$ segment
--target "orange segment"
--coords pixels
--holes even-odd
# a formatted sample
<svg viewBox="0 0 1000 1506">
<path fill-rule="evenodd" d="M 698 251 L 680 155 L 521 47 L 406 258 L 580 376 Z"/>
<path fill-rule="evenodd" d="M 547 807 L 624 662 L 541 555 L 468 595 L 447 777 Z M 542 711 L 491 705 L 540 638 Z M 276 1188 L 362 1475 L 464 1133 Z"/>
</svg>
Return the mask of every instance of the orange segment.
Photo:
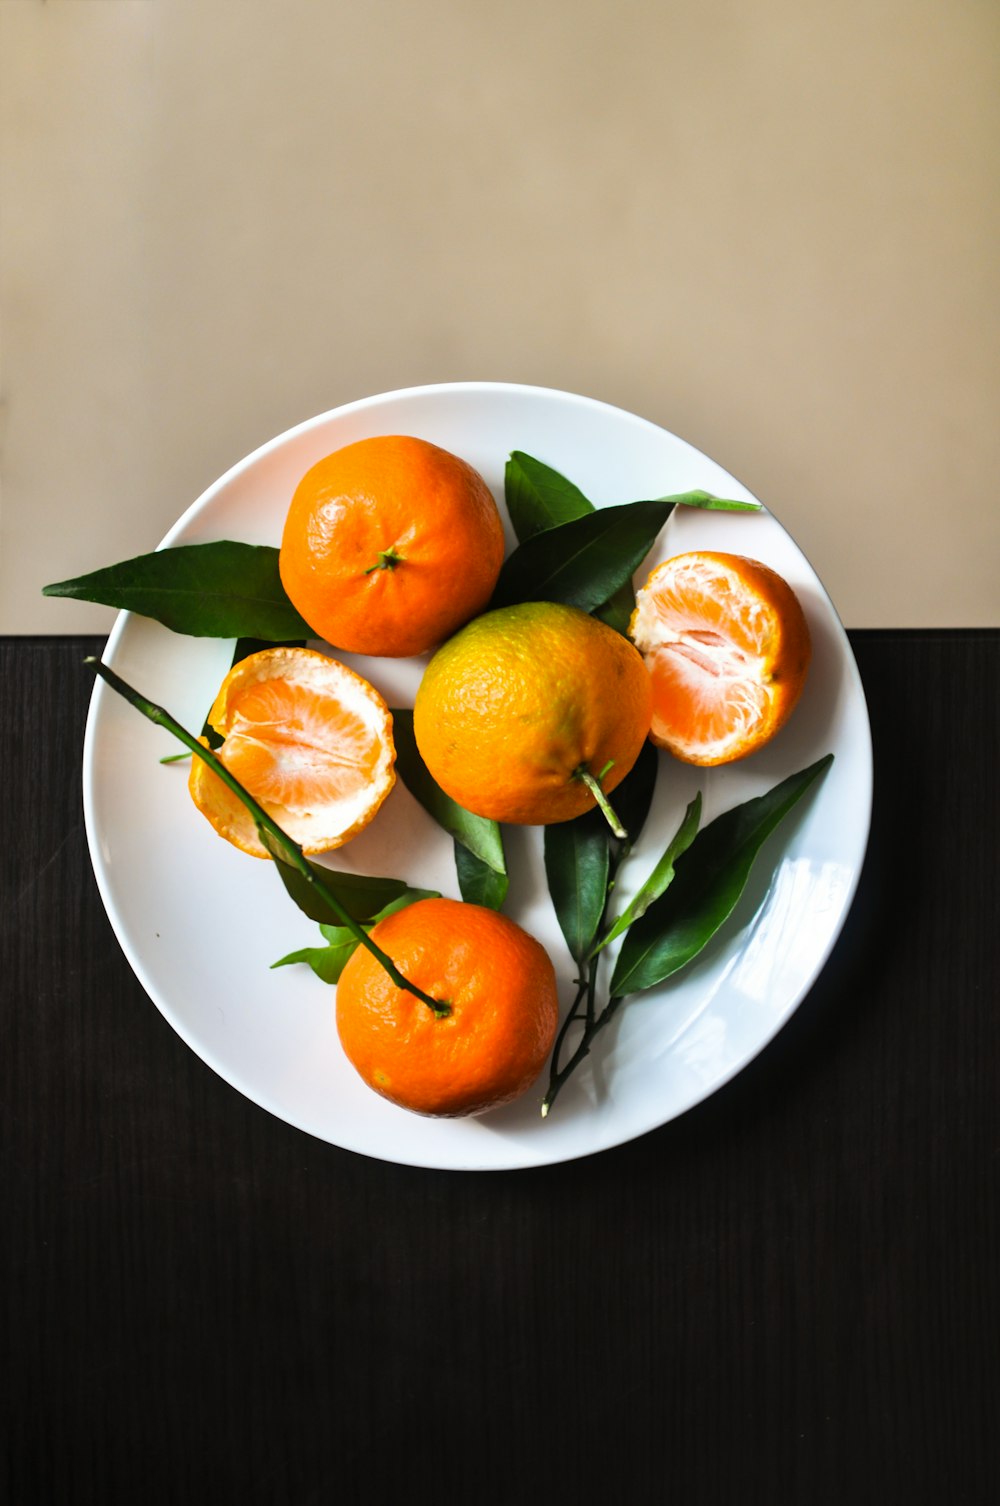
<svg viewBox="0 0 1000 1506">
<path fill-rule="evenodd" d="M 307 689 L 282 678 L 247 688 L 225 744 L 226 765 L 241 782 L 258 792 L 258 797 L 292 810 L 309 811 L 322 796 L 341 798 L 351 795 L 371 780 L 382 748 L 375 730 L 358 719 L 340 695 Z"/>
<path fill-rule="evenodd" d="M 655 568 L 638 594 L 629 633 L 645 660 L 653 682 L 652 741 L 686 762 L 711 766 L 742 758 L 768 742 L 786 721 L 802 692 L 811 656 L 809 629 L 800 604 L 788 583 L 763 563 L 732 554 L 695 552 L 674 557 Z"/>
<path fill-rule="evenodd" d="M 395 757 L 390 714 L 384 700 L 370 684 L 347 667 L 312 650 L 276 648 L 257 653 L 235 665 L 224 681 L 208 718 L 224 741 L 217 756 L 274 819 L 311 855 L 339 847 L 368 824 L 393 786 Z M 266 858 L 250 813 L 203 760 L 194 759 L 189 782 L 192 798 L 220 834 L 244 851 Z"/>
</svg>

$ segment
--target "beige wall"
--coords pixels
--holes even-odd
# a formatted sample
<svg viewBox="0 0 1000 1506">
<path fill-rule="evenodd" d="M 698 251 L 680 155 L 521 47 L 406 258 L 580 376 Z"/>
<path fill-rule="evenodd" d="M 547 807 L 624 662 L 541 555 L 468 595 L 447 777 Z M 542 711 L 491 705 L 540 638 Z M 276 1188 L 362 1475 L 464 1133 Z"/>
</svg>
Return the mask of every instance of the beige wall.
<svg viewBox="0 0 1000 1506">
<path fill-rule="evenodd" d="M 992 0 L 513 0 L 490 6 L 451 0 L 0 0 L 0 632 L 101 631 L 112 615 L 96 607 L 41 600 L 40 585 L 153 547 L 176 516 L 233 461 L 293 423 L 358 396 L 424 382 L 492 378 L 568 388 L 635 410 L 705 449 L 767 502 L 806 550 L 849 626 L 1000 623 L 998 276 L 1000 6 Z"/>
</svg>

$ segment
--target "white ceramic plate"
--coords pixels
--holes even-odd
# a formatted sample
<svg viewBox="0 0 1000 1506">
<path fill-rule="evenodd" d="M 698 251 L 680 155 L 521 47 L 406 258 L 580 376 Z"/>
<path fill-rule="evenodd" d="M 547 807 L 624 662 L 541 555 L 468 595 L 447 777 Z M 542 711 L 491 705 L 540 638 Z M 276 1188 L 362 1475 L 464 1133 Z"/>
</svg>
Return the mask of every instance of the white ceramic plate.
<svg viewBox="0 0 1000 1506">
<path fill-rule="evenodd" d="M 85 819 L 97 881 L 114 930 L 141 984 L 180 1036 L 227 1082 L 278 1117 L 332 1144 L 385 1160 L 438 1169 L 507 1169 L 565 1161 L 618 1145 L 670 1120 L 724 1084 L 764 1047 L 800 1003 L 830 954 L 855 893 L 868 837 L 872 786 L 871 735 L 860 678 L 843 628 L 814 570 L 770 513 L 732 514 L 676 509 L 640 577 L 659 559 L 693 547 L 729 550 L 764 560 L 794 585 L 810 621 L 815 655 L 806 691 L 791 721 L 771 745 L 745 762 L 717 770 L 692 770 L 663 754 L 655 802 L 641 840 L 624 873 L 623 902 L 651 867 L 697 788 L 704 792 L 703 822 L 833 750 L 835 764 L 770 840 L 737 911 L 700 959 L 661 990 L 633 998 L 565 1088 L 546 1122 L 538 1114 L 546 1079 L 518 1103 L 473 1120 L 433 1120 L 398 1110 L 365 1087 L 341 1054 L 334 1023 L 333 993 L 304 966 L 269 970 L 276 958 L 319 939 L 317 930 L 289 901 L 269 864 L 249 859 L 218 838 L 189 802 L 186 763 L 163 766 L 158 760 L 179 746 L 102 684 L 96 686 L 87 727 L 84 769 Z M 305 470 L 329 451 L 367 435 L 396 432 L 421 436 L 459 454 L 479 470 L 502 502 L 504 465 L 511 449 L 523 450 L 564 472 L 599 506 L 700 487 L 723 496 L 750 498 L 746 489 L 718 465 L 669 432 L 621 410 L 555 390 L 471 382 L 418 388 L 365 399 L 308 421 L 265 445 L 224 475 L 177 521 L 165 545 L 229 538 L 277 545 L 292 490 Z M 192 728 L 199 728 L 231 658 L 231 643 L 180 637 L 145 619 L 121 614 L 105 655 L 117 672 Z M 458 898 L 451 843 L 399 782 L 374 823 L 330 860 L 334 867 L 395 876 Z M 513 875 L 507 910 L 543 942 L 556 964 L 564 1006 L 571 996 L 572 968 L 548 899 L 537 830 L 507 829 L 508 863 Z M 425 661 L 362 660 L 342 655 L 377 685 L 391 705 L 411 704 Z"/>
</svg>

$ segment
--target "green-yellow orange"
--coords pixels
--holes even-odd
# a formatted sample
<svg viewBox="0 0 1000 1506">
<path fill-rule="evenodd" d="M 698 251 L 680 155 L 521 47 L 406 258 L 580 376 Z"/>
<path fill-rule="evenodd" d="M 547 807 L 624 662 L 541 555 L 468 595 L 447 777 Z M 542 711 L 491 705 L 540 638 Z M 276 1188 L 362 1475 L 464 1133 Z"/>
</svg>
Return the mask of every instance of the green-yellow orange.
<svg viewBox="0 0 1000 1506">
<path fill-rule="evenodd" d="M 640 654 L 624 637 L 579 609 L 555 603 L 533 602 L 502 608 L 474 619 L 437 651 L 426 670 L 415 701 L 414 728 L 418 748 L 431 774 L 445 792 L 474 814 L 513 824 L 548 824 L 568 820 L 595 806 L 587 775 L 609 794 L 631 769 L 649 732 L 652 700 L 650 677 Z"/>
</svg>

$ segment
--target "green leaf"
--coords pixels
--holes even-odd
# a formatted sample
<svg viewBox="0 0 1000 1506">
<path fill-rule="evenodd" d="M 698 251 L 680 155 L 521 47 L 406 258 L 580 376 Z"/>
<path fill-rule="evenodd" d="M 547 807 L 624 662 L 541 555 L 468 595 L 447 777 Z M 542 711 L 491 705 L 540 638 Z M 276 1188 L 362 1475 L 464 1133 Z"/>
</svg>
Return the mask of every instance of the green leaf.
<svg viewBox="0 0 1000 1506">
<path fill-rule="evenodd" d="M 594 506 L 575 485 L 559 472 L 523 452 L 513 451 L 508 462 L 505 475 L 505 494 L 507 506 L 516 535 L 520 543 L 540 532 L 593 512 Z M 593 609 L 594 615 L 622 634 L 626 633 L 635 605 L 635 594 L 629 579 L 605 602 Z"/>
<path fill-rule="evenodd" d="M 296 963 L 306 963 L 323 982 L 329 984 L 336 984 L 347 962 L 359 943 L 350 933 L 344 932 L 351 940 L 339 945 L 330 945 L 323 947 L 307 947 L 291 953 L 273 963 L 272 969 Z"/>
<path fill-rule="evenodd" d="M 595 948 L 595 953 L 615 940 L 648 910 L 650 905 L 664 893 L 674 878 L 676 860 L 689 848 L 697 833 L 701 811 L 701 797 L 700 792 L 688 806 L 679 828 L 660 859 L 629 904 Z"/>
<path fill-rule="evenodd" d="M 525 601 L 555 601 L 577 606 L 588 613 L 602 606 L 627 583 L 647 555 L 674 505 L 670 501 L 654 499 L 601 509 L 531 536 L 510 555 L 502 567 L 491 604 L 493 608 Z"/>
<path fill-rule="evenodd" d="M 654 987 L 696 957 L 733 910 L 745 886 L 754 861 L 765 840 L 833 760 L 832 753 L 775 786 L 772 790 L 723 814 L 703 829 L 677 863 L 674 882 L 627 931 L 611 980 L 610 995 L 617 997 Z"/>
<path fill-rule="evenodd" d="M 664 499 L 671 501 L 677 505 L 706 510 L 733 511 L 761 511 L 761 505 L 757 502 L 720 498 L 706 491 L 695 489 L 684 493 L 676 494 Z"/>
<path fill-rule="evenodd" d="M 615 592 L 609 600 L 593 610 L 593 615 L 622 635 L 627 636 L 628 629 L 636 604 L 635 591 L 630 578 Z"/>
<path fill-rule="evenodd" d="M 339 872 L 309 862 L 308 866 L 329 889 L 351 917 L 358 922 L 369 922 L 389 905 L 407 892 L 409 887 L 403 880 Z M 337 927 L 341 925 L 341 918 L 326 902 L 302 873 L 283 858 L 261 832 L 262 838 L 274 858 L 276 868 L 287 892 L 298 906 L 310 919 Z"/>
<path fill-rule="evenodd" d="M 161 549 L 71 580 L 46 585 L 43 595 L 93 601 L 155 619 L 175 632 L 196 636 L 264 639 L 268 643 L 312 636 L 311 630 L 291 605 L 279 578 L 278 549 L 231 540 Z"/>
<path fill-rule="evenodd" d="M 505 499 L 515 533 L 521 545 L 538 534 L 588 515 L 597 510 L 574 483 L 557 471 L 524 452 L 514 451 L 508 460 L 505 475 Z M 584 608 L 625 636 L 636 604 L 630 571 L 628 577 L 601 600 Z M 704 490 L 695 489 L 658 500 L 684 506 L 711 510 L 760 511 L 760 504 L 719 498 Z M 546 591 L 545 599 L 568 599 Z M 493 605 L 510 604 L 495 596 Z M 516 599 L 531 599 L 518 587 L 521 592 Z"/>
<path fill-rule="evenodd" d="M 393 709 L 393 733 L 397 756 L 396 769 L 409 790 L 429 814 L 461 845 L 497 874 L 506 876 L 506 865 L 501 832 L 498 823 L 473 814 L 453 800 L 438 786 L 421 758 L 414 735 L 412 709 Z"/>
<path fill-rule="evenodd" d="M 241 636 L 235 644 L 231 663 L 231 668 L 256 653 L 275 648 L 300 648 L 306 646 L 306 637 L 283 640 L 271 640 L 248 636 Z"/>
<path fill-rule="evenodd" d="M 505 902 L 509 886 L 507 873 L 499 873 L 456 840 L 454 846 L 456 872 L 460 892 L 465 902 L 500 910 Z"/>
<path fill-rule="evenodd" d="M 594 506 L 574 484 L 557 471 L 523 452 L 513 451 L 505 468 L 505 500 L 512 525 L 519 543 L 544 530 L 572 520 L 594 510 Z"/>
<path fill-rule="evenodd" d="M 347 927 L 320 923 L 319 929 L 325 940 L 330 946 L 338 946 L 357 943 L 357 939 Z M 373 916 L 371 921 L 365 922 L 363 929 L 369 933 L 377 919 Z"/>
<path fill-rule="evenodd" d="M 547 826 L 544 830 L 544 861 L 547 880 L 557 919 L 572 957 L 582 970 L 600 926 L 607 899 L 610 856 L 610 830 L 601 810 L 594 810 L 572 820 Z"/>
<path fill-rule="evenodd" d="M 422 900 L 441 897 L 439 891 L 407 887 L 404 892 L 387 903 L 364 924 L 368 930 L 388 917 Z M 343 927 L 331 927 L 321 923 L 320 930 L 329 940 L 339 939 L 326 934 L 331 931 L 343 931 Z"/>
</svg>

